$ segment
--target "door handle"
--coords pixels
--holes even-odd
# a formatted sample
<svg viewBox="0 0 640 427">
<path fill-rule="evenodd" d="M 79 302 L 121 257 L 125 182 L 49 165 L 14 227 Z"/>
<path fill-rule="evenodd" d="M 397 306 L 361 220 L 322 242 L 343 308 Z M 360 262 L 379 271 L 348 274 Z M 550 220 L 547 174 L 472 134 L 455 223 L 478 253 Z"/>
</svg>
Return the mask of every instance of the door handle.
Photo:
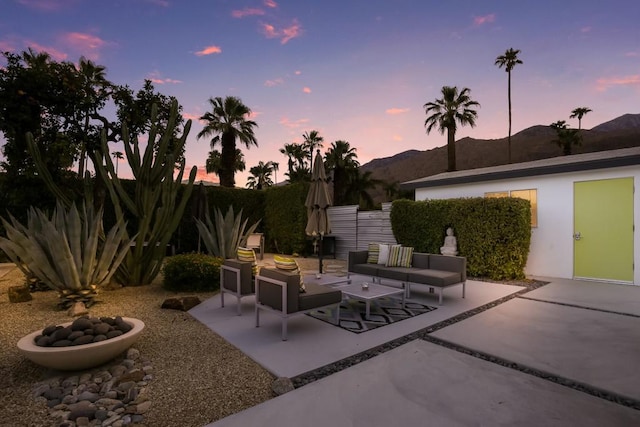
<svg viewBox="0 0 640 427">
<path fill-rule="evenodd" d="M 573 237 L 577 241 L 581 240 L 582 237 L 580 232 L 576 232 Z"/>
</svg>

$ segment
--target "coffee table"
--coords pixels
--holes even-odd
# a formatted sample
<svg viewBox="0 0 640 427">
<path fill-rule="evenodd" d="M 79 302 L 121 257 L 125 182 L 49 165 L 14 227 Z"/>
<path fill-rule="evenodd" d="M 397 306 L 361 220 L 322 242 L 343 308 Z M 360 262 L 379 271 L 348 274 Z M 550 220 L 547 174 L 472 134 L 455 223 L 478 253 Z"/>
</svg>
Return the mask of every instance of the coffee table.
<svg viewBox="0 0 640 427">
<path fill-rule="evenodd" d="M 303 275 L 303 279 L 304 283 L 313 283 L 325 286 L 332 286 L 336 285 L 347 284 L 351 282 L 351 279 L 345 275 L 343 276 L 338 276 L 333 274 L 327 273 L 322 273 L 319 278 L 314 274 Z"/>
<path fill-rule="evenodd" d="M 343 295 L 364 301 L 366 306 L 365 319 L 368 319 L 370 315 L 370 302 L 373 300 L 384 297 L 394 295 L 402 295 L 402 307 L 405 307 L 405 288 L 396 288 L 375 283 L 365 282 L 358 282 L 340 286 L 338 289 L 342 290 Z M 363 283 L 367 283 L 368 287 L 367 289 L 363 289 Z"/>
</svg>

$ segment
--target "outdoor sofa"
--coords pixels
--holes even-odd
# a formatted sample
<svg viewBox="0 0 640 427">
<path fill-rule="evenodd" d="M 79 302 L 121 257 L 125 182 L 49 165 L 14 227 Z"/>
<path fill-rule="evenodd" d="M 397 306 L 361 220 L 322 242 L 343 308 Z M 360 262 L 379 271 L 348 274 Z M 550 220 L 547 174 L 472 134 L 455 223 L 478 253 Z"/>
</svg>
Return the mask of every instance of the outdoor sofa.
<svg viewBox="0 0 640 427">
<path fill-rule="evenodd" d="M 342 292 L 333 288 L 313 283 L 305 283 L 303 292 L 300 282 L 301 278 L 300 273 L 286 271 L 273 268 L 263 267 L 255 279 L 255 287 L 256 303 L 255 307 L 256 327 L 260 327 L 260 310 L 270 311 L 282 318 L 282 340 L 287 341 L 287 328 L 288 318 L 296 315 L 305 313 L 316 309 L 335 306 L 336 316 L 334 320 L 337 325 L 339 321 L 339 307 L 342 300 Z"/>
<path fill-rule="evenodd" d="M 220 286 L 221 306 L 225 307 L 224 297 L 225 293 L 235 296 L 237 300 L 237 315 L 241 315 L 241 298 L 255 294 L 255 284 L 252 276 L 253 266 L 253 262 L 242 261 L 230 258 L 224 260 L 220 270 Z"/>
<path fill-rule="evenodd" d="M 372 262 L 368 250 L 349 251 L 348 260 L 348 274 L 358 274 L 371 276 L 373 281 L 384 279 L 400 282 L 406 291 L 406 298 L 410 297 L 411 285 L 423 285 L 429 288 L 439 288 L 439 304 L 442 305 L 443 289 L 449 287 L 462 284 L 462 297 L 465 298 L 466 276 L 466 258 L 458 256 L 448 256 L 424 253 L 412 253 L 408 266 L 391 266 L 386 262 L 381 264 Z"/>
</svg>

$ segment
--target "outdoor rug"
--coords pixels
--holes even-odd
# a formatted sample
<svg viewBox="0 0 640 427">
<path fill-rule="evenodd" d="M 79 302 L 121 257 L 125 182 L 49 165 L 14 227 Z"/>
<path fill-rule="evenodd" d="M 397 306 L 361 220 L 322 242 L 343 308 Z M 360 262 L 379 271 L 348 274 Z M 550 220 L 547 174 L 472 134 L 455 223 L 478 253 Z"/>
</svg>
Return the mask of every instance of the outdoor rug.
<svg viewBox="0 0 640 427">
<path fill-rule="evenodd" d="M 365 319 L 366 306 L 365 302 L 355 299 L 347 299 L 343 300 L 340 306 L 340 322 L 339 327 L 354 333 L 358 334 L 429 312 L 437 308 L 406 300 L 404 310 L 400 300 L 388 297 L 383 297 L 370 302 L 370 315 L 368 319 Z M 335 308 L 317 310 L 307 313 L 310 316 L 334 325 L 335 313 Z"/>
</svg>

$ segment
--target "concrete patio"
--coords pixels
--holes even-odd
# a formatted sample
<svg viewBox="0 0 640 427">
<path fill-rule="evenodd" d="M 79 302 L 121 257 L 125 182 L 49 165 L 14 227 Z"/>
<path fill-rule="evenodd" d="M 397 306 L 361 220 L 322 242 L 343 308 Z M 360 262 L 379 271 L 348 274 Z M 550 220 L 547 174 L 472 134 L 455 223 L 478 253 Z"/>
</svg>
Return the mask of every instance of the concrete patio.
<svg viewBox="0 0 640 427">
<path fill-rule="evenodd" d="M 550 284 L 429 334 L 424 340 L 418 339 L 242 412 L 218 421 L 210 426 L 265 425 L 298 426 L 303 419 L 305 425 L 428 425 L 439 426 L 492 425 L 566 425 L 621 426 L 640 425 L 640 371 L 635 367 L 640 353 L 640 287 L 581 281 L 548 279 Z M 446 290 L 444 304 L 431 312 L 362 334 L 355 334 L 306 316 L 291 319 L 289 341 L 280 341 L 280 318 L 265 315 L 260 329 L 254 327 L 253 306 L 251 299 L 243 300 L 243 316 L 235 316 L 235 300 L 222 310 L 216 296 L 190 311 L 193 315 L 277 376 L 293 377 L 434 324 L 519 291 L 519 287 L 469 281 L 466 299 L 462 300 L 456 287 Z M 411 296 L 430 305 L 437 305 L 436 295 L 417 291 Z M 492 356 L 503 363 L 492 363 Z"/>
</svg>

